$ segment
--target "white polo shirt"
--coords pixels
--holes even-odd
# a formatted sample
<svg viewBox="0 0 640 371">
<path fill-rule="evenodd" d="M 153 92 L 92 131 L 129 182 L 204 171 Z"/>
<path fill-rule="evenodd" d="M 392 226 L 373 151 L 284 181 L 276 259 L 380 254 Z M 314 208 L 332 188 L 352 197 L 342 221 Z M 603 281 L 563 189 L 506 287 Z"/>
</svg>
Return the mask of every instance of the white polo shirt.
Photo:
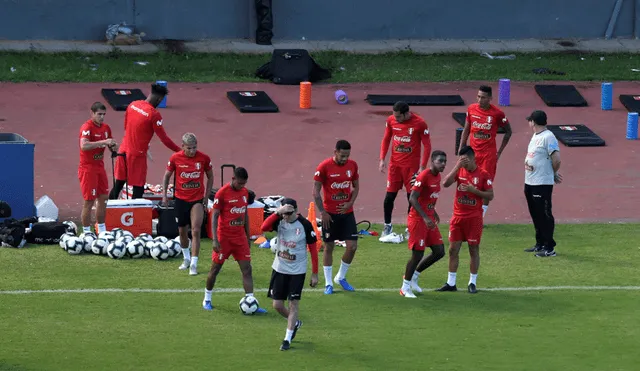
<svg viewBox="0 0 640 371">
<path fill-rule="evenodd" d="M 534 134 L 528 146 L 528 150 L 525 160 L 525 184 L 530 185 L 554 185 L 554 173 L 552 165 L 551 155 L 556 151 L 559 151 L 559 145 L 555 135 L 548 129 L 541 132 Z"/>
</svg>

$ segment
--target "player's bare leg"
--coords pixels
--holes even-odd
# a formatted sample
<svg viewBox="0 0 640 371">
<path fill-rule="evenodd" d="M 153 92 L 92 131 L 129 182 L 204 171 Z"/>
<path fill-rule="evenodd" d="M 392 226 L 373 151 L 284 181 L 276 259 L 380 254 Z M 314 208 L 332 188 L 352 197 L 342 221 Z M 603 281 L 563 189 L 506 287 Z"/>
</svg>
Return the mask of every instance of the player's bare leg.
<svg viewBox="0 0 640 371">
<path fill-rule="evenodd" d="M 286 332 L 285 337 L 279 350 L 289 350 L 291 342 L 295 337 L 297 331 L 302 325 L 302 321 L 298 321 L 298 316 L 299 300 L 290 300 L 288 309 L 284 304 L 284 301 L 280 300 L 274 300 L 273 307 L 285 318 L 287 318 L 288 322 L 287 328 Z"/>
<path fill-rule="evenodd" d="M 102 194 L 104 195 L 99 195 L 96 201 L 96 220 L 98 225 L 98 229 L 96 234 L 106 231 L 105 221 L 106 217 L 106 206 L 108 198 L 108 194 Z"/>
<path fill-rule="evenodd" d="M 191 210 L 191 223 L 192 245 L 190 264 L 190 275 L 197 275 L 197 264 L 200 250 L 201 234 L 201 228 L 203 220 L 204 212 L 204 206 L 200 203 L 193 206 Z M 185 259 L 186 262 L 186 256 Z"/>
<path fill-rule="evenodd" d="M 357 240 L 345 240 L 346 248 L 342 258 L 341 264 L 338 272 L 334 278 L 334 282 L 341 285 L 342 288 L 346 291 L 355 291 L 355 289 L 350 285 L 346 279 L 346 275 L 349 268 L 355 256 L 357 249 Z"/>
<path fill-rule="evenodd" d="M 383 202 L 384 218 L 384 226 L 383 231 L 381 237 L 387 236 L 393 232 L 392 217 L 396 197 L 398 192 L 389 192 L 387 191 Z"/>
<path fill-rule="evenodd" d="M 252 266 L 250 260 L 239 260 L 238 263 L 242 274 L 243 286 L 245 292 L 245 296 L 254 296 L 253 290 L 254 290 L 252 274 Z M 255 313 L 266 313 L 266 310 L 263 308 L 259 308 Z"/>
<path fill-rule="evenodd" d="M 323 256 L 323 268 L 325 280 L 325 294 L 333 294 L 332 271 L 332 266 L 333 260 L 332 256 L 335 245 L 335 242 L 327 242 L 323 242 L 324 247 Z"/>
<path fill-rule="evenodd" d="M 216 263 L 217 262 L 212 262 L 211 268 L 208 274 L 206 282 L 205 296 L 203 302 L 203 308 L 207 310 L 212 310 L 213 308 L 211 300 L 212 295 L 212 291 L 216 281 L 217 276 L 222 268 L 222 264 Z"/>
<path fill-rule="evenodd" d="M 470 263 L 470 280 L 468 286 L 468 293 L 477 293 L 476 283 L 479 266 L 480 262 L 479 245 L 469 245 Z"/>
<path fill-rule="evenodd" d="M 430 254 L 422 258 L 422 259 L 418 264 L 413 274 L 411 282 L 411 286 L 412 290 L 420 293 L 424 290 L 418 286 L 418 279 L 421 273 L 432 265 L 436 262 L 443 258 L 445 254 L 444 251 L 444 245 L 437 245 L 435 246 L 430 246 L 431 250 Z"/>
<path fill-rule="evenodd" d="M 92 208 L 94 204 L 94 200 L 89 201 L 85 200 L 83 204 L 83 206 L 81 214 L 81 221 L 83 225 L 83 232 L 87 232 L 90 231 L 91 219 L 91 214 Z"/>
<path fill-rule="evenodd" d="M 412 298 L 416 297 L 413 293 L 411 286 L 411 278 L 408 281 L 408 277 L 413 277 L 416 268 L 424 255 L 424 251 L 420 251 L 412 250 L 412 254 L 406 265 L 405 273 L 403 277 L 403 282 L 402 286 L 400 290 L 400 294 L 405 297 Z"/>
<path fill-rule="evenodd" d="M 187 226 L 183 226 L 178 228 L 181 247 L 182 247 L 183 257 L 183 262 L 178 269 L 185 270 L 189 268 L 191 260 L 191 250 L 189 249 L 188 228 Z"/>
<path fill-rule="evenodd" d="M 446 284 L 435 291 L 457 291 L 456 282 L 456 275 L 459 263 L 459 251 L 461 247 L 462 241 L 450 242 L 449 255 L 449 266 L 448 279 Z"/>
</svg>

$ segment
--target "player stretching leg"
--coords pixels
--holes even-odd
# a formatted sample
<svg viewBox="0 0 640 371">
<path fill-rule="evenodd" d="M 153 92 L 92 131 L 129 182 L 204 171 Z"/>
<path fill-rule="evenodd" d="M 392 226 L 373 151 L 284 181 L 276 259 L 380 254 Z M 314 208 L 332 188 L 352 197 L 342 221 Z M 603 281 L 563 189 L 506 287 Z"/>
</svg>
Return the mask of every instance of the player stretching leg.
<svg viewBox="0 0 640 371">
<path fill-rule="evenodd" d="M 147 157 L 152 158 L 149 151 L 150 141 L 155 133 L 164 145 L 174 152 L 178 152 L 182 149 L 168 137 L 163 127 L 163 118 L 156 108 L 168 93 L 167 88 L 153 83 L 151 87 L 151 93 L 146 100 L 140 100 L 130 103 L 125 112 L 124 123 L 125 134 L 122 145 L 119 150 L 121 155 L 117 159 L 115 169 L 115 183 L 109 195 L 109 199 L 117 199 L 125 183 L 133 187 L 132 198 L 139 198 L 143 196 L 147 172 Z"/>
<path fill-rule="evenodd" d="M 401 295 L 411 298 L 415 298 L 413 290 L 421 294 L 422 290 L 418 285 L 418 280 L 420 273 L 432 265 L 444 256 L 444 247 L 442 237 L 437 225 L 440 219 L 435 209 L 441 188 L 441 174 L 445 168 L 447 159 L 445 152 L 437 150 L 432 153 L 430 167 L 419 174 L 413 184 L 410 200 L 411 209 L 407 220 L 409 235 L 408 248 L 413 252 L 407 264 L 402 287 L 400 291 Z M 423 258 L 426 245 L 430 247 L 431 253 Z M 409 282 L 408 277 L 411 277 Z"/>
<path fill-rule="evenodd" d="M 220 188 L 216 193 L 213 204 L 213 214 L 212 243 L 213 247 L 212 260 L 212 265 L 206 281 L 206 287 L 203 308 L 207 310 L 212 310 L 212 291 L 217 277 L 226 259 L 232 256 L 238 262 L 242 275 L 243 285 L 246 296 L 254 296 L 249 236 L 249 227 L 247 210 L 248 198 L 248 191 L 245 187 L 248 179 L 248 172 L 243 167 L 237 167 L 234 172 L 231 182 Z M 266 313 L 265 308 L 258 308 L 257 313 Z"/>
<path fill-rule="evenodd" d="M 90 119 L 83 124 L 80 129 L 80 158 L 78 170 L 78 176 L 84 201 L 81 216 L 84 233 L 91 232 L 91 209 L 96 204 L 96 219 L 98 226 L 98 233 L 105 231 L 106 202 L 108 197 L 108 180 L 103 159 L 105 148 L 108 147 L 113 150 L 116 145 L 109 126 L 103 122 L 106 114 L 106 107 L 101 102 L 96 102 L 91 106 Z"/>
<path fill-rule="evenodd" d="M 482 202 L 485 198 L 491 201 L 494 197 L 492 185 L 492 180 L 487 172 L 476 165 L 474 152 L 471 147 L 465 146 L 459 153 L 459 158 L 453 170 L 446 176 L 443 184 L 446 189 L 456 181 L 457 185 L 455 194 L 453 215 L 450 222 L 449 233 L 449 270 L 447 283 L 436 291 L 457 291 L 456 284 L 456 274 L 459 262 L 459 251 L 464 240 L 468 243 L 470 256 L 470 280 L 468 286 L 469 293 L 477 293 L 476 283 L 480 260 L 479 249 L 483 229 Z"/>
<path fill-rule="evenodd" d="M 171 176 L 175 173 L 175 187 L 174 192 L 176 217 L 184 259 L 179 269 L 184 270 L 189 268 L 189 275 L 197 275 L 197 265 L 200 248 L 201 229 L 208 202 L 208 196 L 211 191 L 213 183 L 213 174 L 211 161 L 209 156 L 197 150 L 197 137 L 192 133 L 185 133 L 182 138 L 182 151 L 174 153 L 169 160 L 163 181 L 163 204 L 167 206 L 167 190 Z M 188 229 L 190 225 L 192 236 L 192 250 L 189 249 Z M 205 173 L 207 177 L 207 185 L 203 187 Z"/>
<path fill-rule="evenodd" d="M 357 249 L 358 235 L 353 206 L 359 191 L 359 176 L 357 163 L 349 159 L 351 148 L 350 142 L 340 139 L 335 146 L 334 156 L 327 159 L 319 164 L 314 175 L 313 199 L 322 216 L 322 233 L 324 245 L 323 265 L 325 280 L 325 294 L 333 294 L 332 274 L 333 252 L 336 240 L 346 241 L 346 249 L 342 257 L 340 268 L 333 281 L 341 286 L 345 291 L 356 291 L 346 280 L 347 271 L 354 258 Z"/>
<path fill-rule="evenodd" d="M 385 159 L 390 146 L 392 147 L 388 170 L 386 194 L 384 201 L 384 228 L 381 238 L 392 233 L 392 215 L 397 194 L 404 186 L 408 199 L 411 191 L 410 182 L 413 176 L 425 169 L 431 152 L 431 146 L 429 130 L 427 125 L 423 118 L 416 114 L 409 111 L 409 105 L 404 102 L 396 102 L 393 107 L 393 115 L 389 116 L 386 121 L 384 136 L 381 143 L 379 171 L 384 173 L 386 166 Z M 421 155 L 421 143 L 424 148 Z"/>
<path fill-rule="evenodd" d="M 307 248 L 312 262 L 312 274 L 310 282 L 310 287 L 315 287 L 318 282 L 318 260 L 316 243 L 317 239 L 312 224 L 305 218 L 298 213 L 297 204 L 295 200 L 288 198 L 282 201 L 282 206 L 273 214 L 266 219 L 262 225 L 262 232 L 277 231 L 277 241 L 276 254 L 272 266 L 272 274 L 269 287 L 268 296 L 273 299 L 273 306 L 284 318 L 289 319 L 285 337 L 280 348 L 282 350 L 288 350 L 292 341 L 295 337 L 298 330 L 302 325 L 302 321 L 298 319 L 299 305 L 307 271 Z M 283 305 L 286 299 L 290 300 L 288 308 Z"/>
<path fill-rule="evenodd" d="M 494 180 L 496 175 L 497 163 L 503 151 L 506 147 L 512 134 L 511 126 L 503 111 L 491 104 L 492 96 L 492 88 L 484 85 L 479 87 L 477 98 L 477 103 L 471 104 L 468 108 L 466 122 L 461 138 L 459 150 L 466 145 L 469 137 L 469 144 L 474 151 L 477 165 L 487 172 L 490 178 Z M 496 151 L 497 142 L 496 141 L 497 131 L 499 127 L 503 127 L 505 131 L 500 148 Z M 487 211 L 490 200 L 484 198 L 482 209 L 483 219 Z"/>
</svg>

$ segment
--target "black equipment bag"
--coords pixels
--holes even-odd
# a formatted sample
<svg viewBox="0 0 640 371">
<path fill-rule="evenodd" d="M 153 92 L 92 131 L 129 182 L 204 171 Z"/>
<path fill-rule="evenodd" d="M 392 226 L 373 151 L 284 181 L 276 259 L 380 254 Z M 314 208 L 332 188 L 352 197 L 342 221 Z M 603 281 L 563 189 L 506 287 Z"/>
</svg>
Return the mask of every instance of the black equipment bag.
<svg viewBox="0 0 640 371">
<path fill-rule="evenodd" d="M 286 85 L 296 85 L 303 81 L 314 82 L 330 78 L 332 72 L 319 66 L 309 54 L 307 50 L 301 49 L 275 49 L 272 54 L 271 61 L 261 66 L 256 72 L 257 77 L 270 80 L 275 84 Z"/>
<path fill-rule="evenodd" d="M 60 237 L 68 231 L 68 225 L 62 222 L 39 222 L 32 225 L 30 233 L 26 234 L 25 238 L 28 243 L 37 244 L 55 244 L 59 243 Z"/>
</svg>

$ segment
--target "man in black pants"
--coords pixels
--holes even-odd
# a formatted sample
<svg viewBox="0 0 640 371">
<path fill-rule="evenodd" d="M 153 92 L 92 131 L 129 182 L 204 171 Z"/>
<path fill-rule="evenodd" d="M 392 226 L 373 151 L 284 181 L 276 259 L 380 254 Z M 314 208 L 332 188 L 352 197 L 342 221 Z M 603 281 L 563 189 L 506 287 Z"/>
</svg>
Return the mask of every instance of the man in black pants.
<svg viewBox="0 0 640 371">
<path fill-rule="evenodd" d="M 528 151 L 525 160 L 525 194 L 530 214 L 535 228 L 536 238 L 536 245 L 524 251 L 535 252 L 537 257 L 547 257 L 556 256 L 555 248 L 556 243 L 553 237 L 555 225 L 555 221 L 552 212 L 552 199 L 553 185 L 561 183 L 562 177 L 558 172 L 561 162 L 558 142 L 554 134 L 547 129 L 547 116 L 544 111 L 536 110 L 527 119 L 534 134 L 528 146 Z"/>
</svg>

